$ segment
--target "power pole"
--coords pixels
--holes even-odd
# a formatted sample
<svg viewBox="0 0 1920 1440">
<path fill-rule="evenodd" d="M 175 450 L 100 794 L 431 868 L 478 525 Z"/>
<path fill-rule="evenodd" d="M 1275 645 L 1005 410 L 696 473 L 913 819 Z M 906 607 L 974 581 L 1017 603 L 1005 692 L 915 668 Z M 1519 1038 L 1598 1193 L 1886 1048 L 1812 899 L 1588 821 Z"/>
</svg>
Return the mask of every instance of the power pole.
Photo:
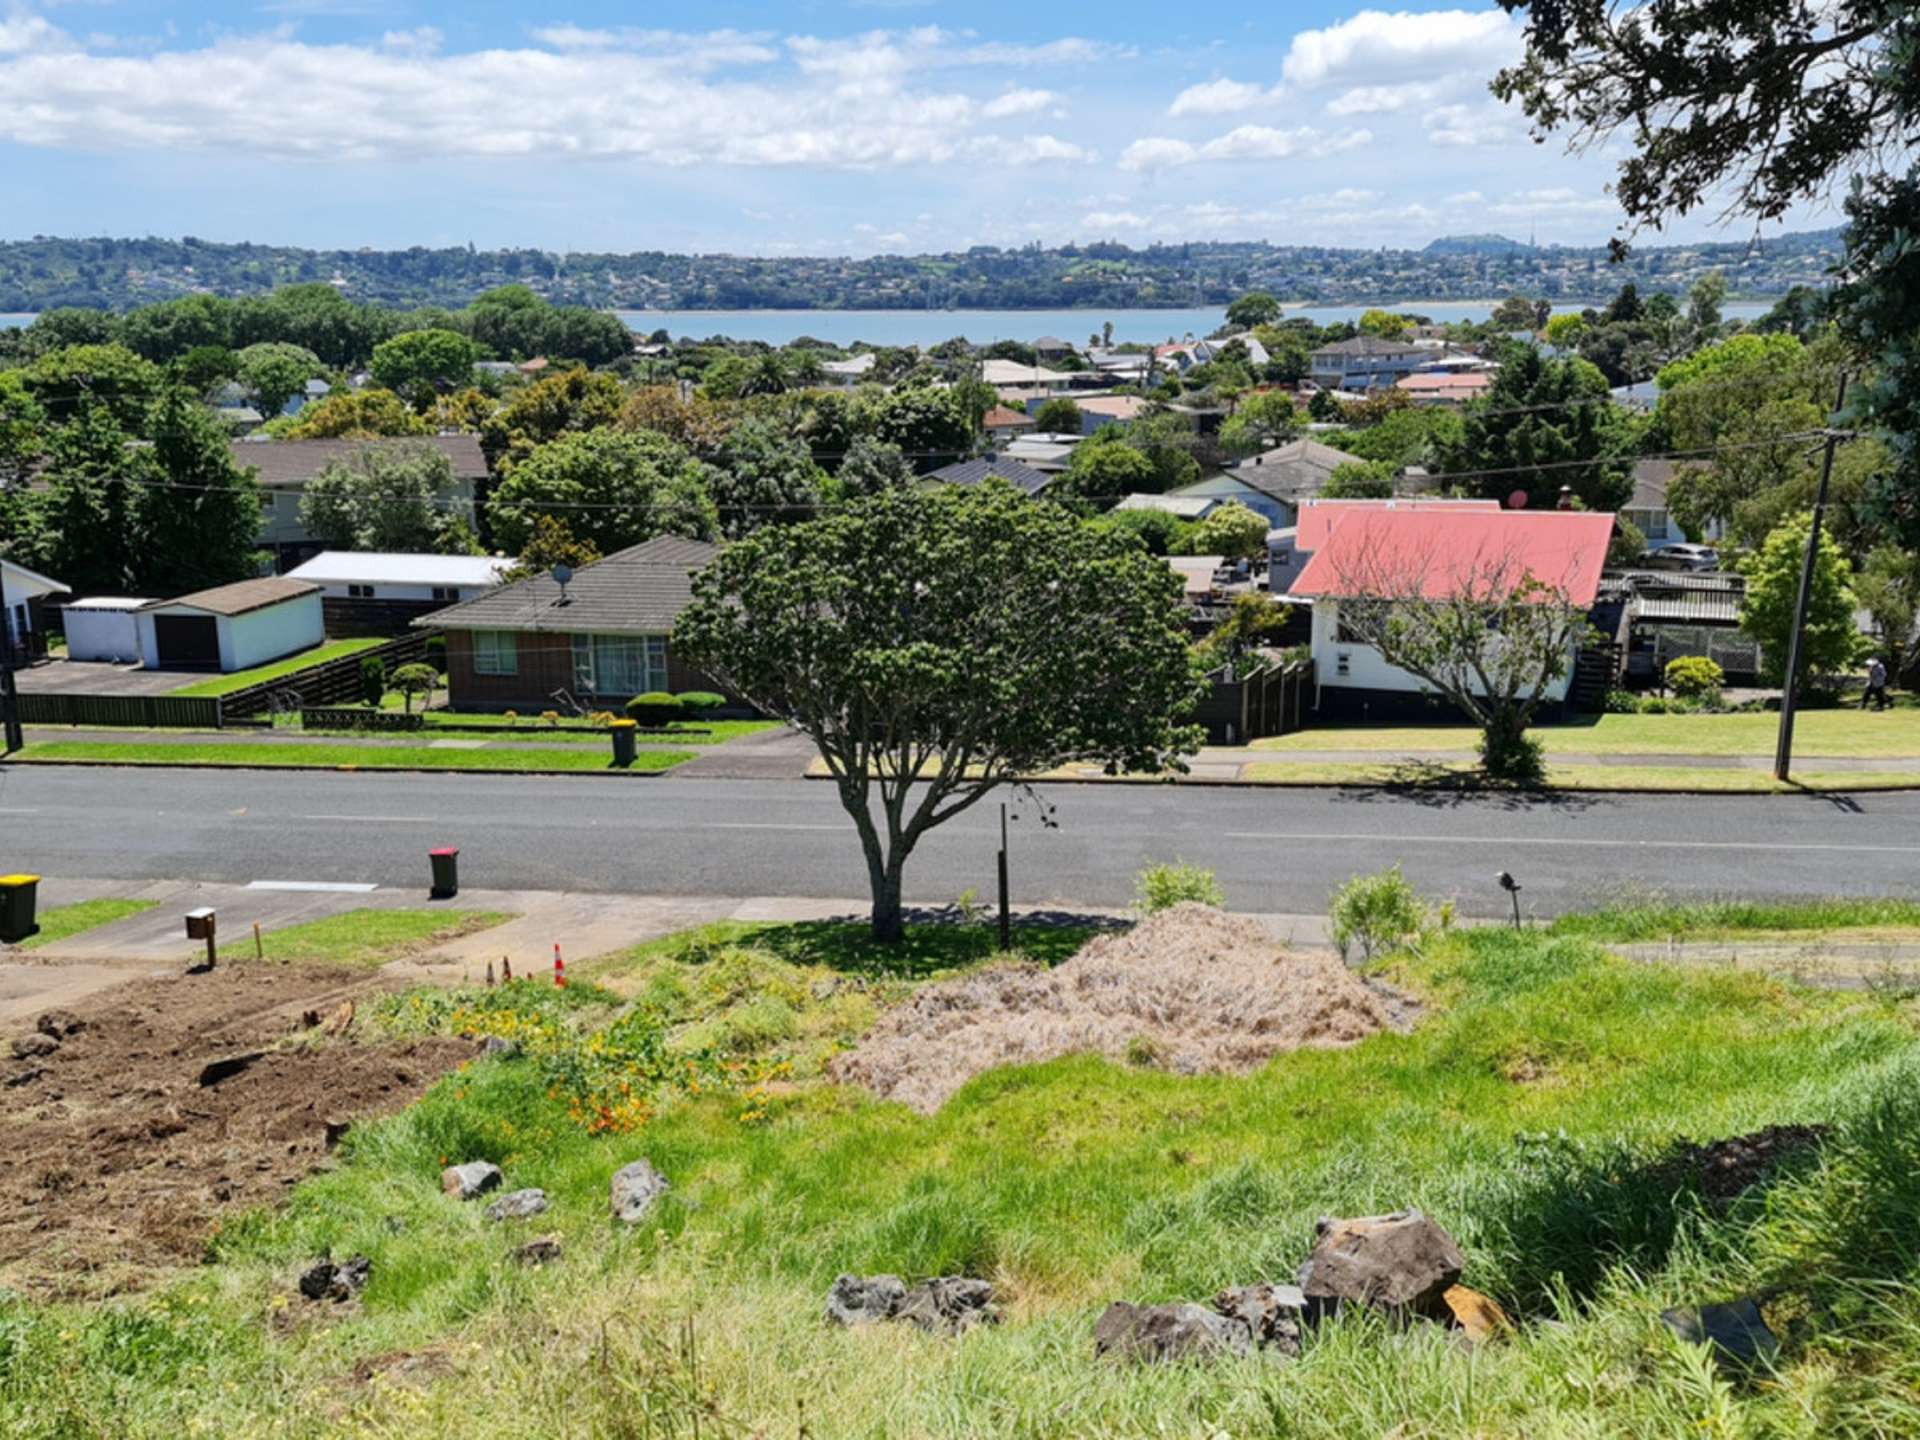
<svg viewBox="0 0 1920 1440">
<path fill-rule="evenodd" d="M 0 562 L 0 721 L 4 734 L 4 746 L 0 753 L 10 755 L 23 747 L 24 739 L 18 712 L 17 694 L 14 676 L 12 619 L 5 590 L 5 566 Z"/>
<path fill-rule="evenodd" d="M 1787 782 L 1790 774 L 1796 703 L 1802 641 L 1818 552 L 1823 517 L 1836 450 L 1842 441 L 1851 438 L 1851 434 L 1828 425 L 1825 429 L 1824 451 L 1820 481 L 1812 514 L 1799 585 L 1783 685 L 1774 772 L 1777 781 Z M 1847 375 L 1840 374 L 1835 412 L 1843 408 L 1847 386 Z"/>
</svg>

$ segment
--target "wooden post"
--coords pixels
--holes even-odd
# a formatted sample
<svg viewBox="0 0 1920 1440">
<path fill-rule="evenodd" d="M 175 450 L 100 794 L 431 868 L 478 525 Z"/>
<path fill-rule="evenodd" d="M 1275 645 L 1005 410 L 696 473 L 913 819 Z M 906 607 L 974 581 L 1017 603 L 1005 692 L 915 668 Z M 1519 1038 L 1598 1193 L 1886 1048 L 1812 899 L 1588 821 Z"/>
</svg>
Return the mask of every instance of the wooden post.
<svg viewBox="0 0 1920 1440">
<path fill-rule="evenodd" d="M 260 924 L 256 920 L 252 927 L 256 950 L 256 960 L 263 959 L 263 944 Z"/>
</svg>

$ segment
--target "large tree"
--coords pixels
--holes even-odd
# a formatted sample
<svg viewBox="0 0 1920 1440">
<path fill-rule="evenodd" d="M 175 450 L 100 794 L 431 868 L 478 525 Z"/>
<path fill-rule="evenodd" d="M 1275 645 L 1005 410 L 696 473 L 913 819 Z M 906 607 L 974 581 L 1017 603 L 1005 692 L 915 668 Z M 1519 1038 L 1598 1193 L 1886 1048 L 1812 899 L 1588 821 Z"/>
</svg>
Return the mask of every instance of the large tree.
<svg viewBox="0 0 1920 1440">
<path fill-rule="evenodd" d="M 1812 516 L 1805 512 L 1786 521 L 1741 566 L 1747 584 L 1740 615 L 1740 630 L 1761 644 L 1763 676 L 1776 684 L 1783 680 L 1791 643 L 1799 584 Z M 1802 632 L 1800 662 L 1808 675 L 1834 674 L 1852 665 L 1865 644 L 1856 624 L 1856 600 L 1850 581 L 1849 562 L 1830 534 L 1821 534 Z"/>
<path fill-rule="evenodd" d="M 144 447 L 134 445 L 105 402 L 86 402 L 51 434 L 37 509 L 47 537 L 42 557 L 55 575 L 79 594 L 141 594 L 140 581 L 145 559 L 138 522 L 145 483 L 155 473 L 151 453 Z"/>
<path fill-rule="evenodd" d="M 1711 202 L 1726 216 L 1765 222 L 1849 186 L 1846 280 L 1835 292 L 1833 313 L 1854 348 L 1876 368 L 1852 396 L 1851 415 L 1885 434 L 1895 463 L 1870 496 L 1871 506 L 1911 544 L 1920 543 L 1920 349 L 1911 342 L 1920 299 L 1920 169 L 1912 159 L 1920 133 L 1920 7 L 1907 0 L 1663 0 L 1650 6 L 1626 0 L 1500 0 L 1508 11 L 1526 11 L 1526 56 L 1495 79 L 1494 93 L 1524 106 L 1540 139 L 1560 131 L 1578 148 L 1628 140 L 1614 189 L 1632 228 L 1655 227 Z"/>
<path fill-rule="evenodd" d="M 358 438 L 398 438 L 432 433 L 428 420 L 414 413 L 395 393 L 381 388 L 358 391 L 338 390 L 305 407 L 285 426 L 284 439 Z"/>
<path fill-rule="evenodd" d="M 454 527 L 467 519 L 467 505 L 461 501 L 451 464 L 443 452 L 430 445 L 397 441 L 389 445 L 370 446 L 327 462 L 305 485 L 299 508 L 302 525 L 325 544 L 347 550 L 399 552 L 436 552 L 459 534 Z"/>
<path fill-rule="evenodd" d="M 1131 771 L 1159 772 L 1197 748 L 1200 733 L 1184 719 L 1196 696 L 1177 577 L 1132 541 L 992 482 L 977 487 L 885 492 L 808 523 L 764 529 L 727 548 L 695 580 L 695 599 L 674 630 L 675 652 L 731 690 L 807 734 L 820 751 L 860 837 L 872 887 L 872 933 L 883 943 L 901 939 L 903 867 L 922 837 L 999 789 L 1065 763 L 1090 762 Z"/>
<path fill-rule="evenodd" d="M 419 410 L 426 410 L 438 395 L 470 380 L 478 354 L 473 341 L 464 335 L 444 328 L 402 332 L 376 346 L 371 357 L 371 373 L 377 383 L 405 397 Z"/>
<path fill-rule="evenodd" d="M 1530 506 L 1550 508 L 1564 485 L 1591 509 L 1616 510 L 1631 494 L 1629 438 L 1609 402 L 1607 382 L 1597 369 L 1582 360 L 1547 360 L 1532 345 L 1511 345 L 1505 349 L 1502 366 L 1485 399 L 1466 406 L 1460 436 L 1441 444 L 1442 467 L 1478 495 L 1502 500 L 1515 491 L 1526 492 Z"/>
<path fill-rule="evenodd" d="M 751 417 L 733 426 L 706 481 L 717 508 L 722 534 L 737 538 L 760 525 L 806 518 L 820 504 L 824 474 L 815 464 L 807 446 L 788 429 L 767 418 Z"/>
<path fill-rule="evenodd" d="M 292 398 L 303 393 L 307 381 L 320 374 L 323 367 L 312 351 L 284 342 L 260 342 L 242 349 L 235 357 L 238 382 L 253 394 L 261 414 L 269 418 L 279 414 Z"/>
<path fill-rule="evenodd" d="M 487 515 L 495 541 L 510 551 L 518 552 L 530 539 L 535 517 L 545 514 L 564 521 L 575 537 L 607 555 L 665 533 L 710 540 L 718 532 L 718 519 L 709 486 L 713 471 L 671 440 L 651 431 L 596 430 L 564 433 L 517 462 L 488 500 Z"/>
<path fill-rule="evenodd" d="M 1241 401 L 1221 428 L 1221 445 L 1230 454 L 1243 457 L 1258 454 L 1277 447 L 1295 438 L 1302 430 L 1302 419 L 1291 394 L 1280 390 L 1259 392 Z"/>
<path fill-rule="evenodd" d="M 503 474 L 537 447 L 568 433 L 587 431 L 612 424 L 620 415 L 627 396 L 615 377 L 591 372 L 581 366 L 548 376 L 516 391 L 481 427 L 481 444 L 491 467 Z"/>
<path fill-rule="evenodd" d="M 186 390 L 176 387 L 164 394 L 154 410 L 150 425 L 152 476 L 142 495 L 138 521 L 144 558 L 140 566 L 143 592 L 168 595 L 245 579 L 256 574 L 261 518 L 259 492 L 251 472 L 235 462 L 228 440 L 205 406 Z"/>
</svg>

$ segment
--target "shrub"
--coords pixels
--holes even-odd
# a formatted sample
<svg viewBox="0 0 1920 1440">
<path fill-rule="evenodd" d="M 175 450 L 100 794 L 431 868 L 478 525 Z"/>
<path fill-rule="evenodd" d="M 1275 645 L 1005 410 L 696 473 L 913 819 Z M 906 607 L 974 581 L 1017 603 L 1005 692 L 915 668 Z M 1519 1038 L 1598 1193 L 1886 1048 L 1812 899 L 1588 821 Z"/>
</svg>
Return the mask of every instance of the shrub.
<svg viewBox="0 0 1920 1440">
<path fill-rule="evenodd" d="M 708 718 L 711 713 L 720 709 L 726 704 L 725 696 L 712 692 L 693 691 L 682 693 L 676 697 L 683 711 L 689 718 L 700 719 Z"/>
<path fill-rule="evenodd" d="M 670 724 L 682 715 L 682 701 L 673 695 L 663 692 L 649 692 L 635 696 L 626 703 L 625 709 L 627 716 L 642 725 L 651 726 Z"/>
<path fill-rule="evenodd" d="M 1709 701 L 1717 699 L 1724 684 L 1725 676 L 1722 667 L 1709 658 L 1701 656 L 1683 656 L 1670 661 L 1665 668 L 1665 682 L 1668 689 L 1677 697 L 1688 700 Z"/>
<path fill-rule="evenodd" d="M 1149 866 L 1136 876 L 1135 903 L 1140 914 L 1148 915 L 1184 902 L 1193 902 L 1217 908 L 1224 907 L 1224 896 L 1213 871 L 1177 862 Z"/>
<path fill-rule="evenodd" d="M 1604 712 L 1610 714 L 1637 714 L 1641 697 L 1630 691 L 1621 689 L 1612 689 L 1607 692 L 1603 705 Z"/>
<path fill-rule="evenodd" d="M 439 674 L 446 674 L 446 640 L 444 635 L 435 634 L 428 637 L 424 643 L 426 662 Z"/>
<path fill-rule="evenodd" d="M 430 693 L 437 685 L 439 680 L 438 673 L 430 666 L 419 662 L 398 667 L 391 676 L 392 686 L 402 692 L 404 708 L 411 714 L 411 700 L 414 695 Z"/>
<path fill-rule="evenodd" d="M 1636 713 L 1650 715 L 1687 714 L 1694 708 L 1687 702 L 1677 698 L 1668 698 L 1656 696 L 1647 696 L 1639 699 Z"/>
<path fill-rule="evenodd" d="M 387 673 L 384 661 L 376 657 L 366 657 L 361 660 L 359 670 L 362 702 L 373 708 L 379 708 L 383 702 L 387 687 Z"/>
<path fill-rule="evenodd" d="M 1427 923 L 1426 908 L 1398 866 L 1374 875 L 1355 876 L 1334 893 L 1330 908 L 1331 937 L 1345 959 L 1356 941 L 1360 946 L 1363 960 L 1371 960 L 1377 952 L 1415 939 Z"/>
</svg>

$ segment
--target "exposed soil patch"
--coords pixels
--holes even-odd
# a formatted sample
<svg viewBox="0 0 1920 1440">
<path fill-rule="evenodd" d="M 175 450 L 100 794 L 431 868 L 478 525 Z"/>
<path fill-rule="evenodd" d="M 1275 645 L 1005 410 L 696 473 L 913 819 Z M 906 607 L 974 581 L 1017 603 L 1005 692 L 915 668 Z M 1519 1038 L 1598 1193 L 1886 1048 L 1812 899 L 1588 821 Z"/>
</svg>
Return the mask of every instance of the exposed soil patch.
<svg viewBox="0 0 1920 1440">
<path fill-rule="evenodd" d="M 1079 1051 L 1152 1061 L 1178 1073 L 1239 1072 L 1253 1069 L 1276 1054 L 1301 1048 L 1343 1047 L 1396 1024 L 1385 1001 L 1331 955 L 1286 951 L 1260 924 L 1196 904 L 1184 904 L 1154 915 L 1127 932 L 1097 937 L 1051 972 L 1029 964 L 995 966 L 925 988 L 882 1017 L 861 1045 L 831 1062 L 830 1073 L 930 1114 L 974 1075 L 1004 1065 L 1032 1063 Z"/>
<path fill-rule="evenodd" d="M 1659 1163 L 1659 1173 L 1675 1180 L 1690 1179 L 1707 1198 L 1727 1202 L 1760 1181 L 1790 1156 L 1818 1145 L 1831 1130 L 1827 1125 L 1776 1125 L 1745 1135 L 1696 1144 L 1684 1142 Z"/>
<path fill-rule="evenodd" d="M 272 1202 L 321 1163 L 352 1121 L 396 1110 L 419 1096 L 435 1079 L 475 1052 L 468 1041 L 435 1040 L 401 1044 L 359 1044 L 356 1035 L 303 1025 L 304 1012 L 334 1013 L 344 999 L 379 988 L 364 972 L 235 965 L 207 975 L 140 979 L 67 1007 L 80 1023 L 51 1054 L 0 1062 L 6 1109 L 6 1163 L 0 1166 L 0 1282 L 41 1294 L 98 1294 L 139 1287 L 163 1267 L 197 1261 L 221 1213 Z"/>
</svg>

